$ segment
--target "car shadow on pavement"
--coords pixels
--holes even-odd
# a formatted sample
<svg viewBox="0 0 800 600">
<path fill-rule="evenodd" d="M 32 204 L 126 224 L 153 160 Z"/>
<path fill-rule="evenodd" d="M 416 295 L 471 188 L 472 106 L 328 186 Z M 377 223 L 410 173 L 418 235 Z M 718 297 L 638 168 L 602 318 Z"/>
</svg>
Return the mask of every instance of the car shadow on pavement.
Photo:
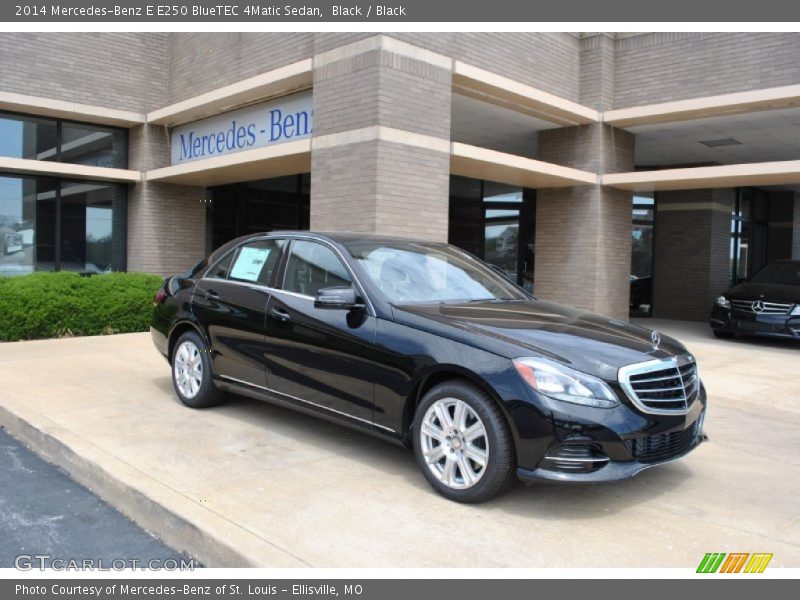
<svg viewBox="0 0 800 600">
<path fill-rule="evenodd" d="M 632 479 L 609 483 L 563 484 L 548 482 L 538 482 L 528 485 L 516 481 L 505 494 L 486 503 L 472 508 L 480 510 L 499 510 L 534 519 L 587 519 L 600 518 L 640 503 L 648 503 L 665 494 L 673 492 L 692 476 L 692 468 L 679 461 L 645 470 Z M 228 394 L 224 404 L 202 411 L 217 413 L 220 418 L 233 419 L 263 429 L 266 435 L 274 433 L 295 438 L 320 450 L 334 453 L 363 464 L 366 470 L 378 469 L 395 477 L 399 476 L 421 494 L 435 494 L 419 470 L 412 452 L 405 448 L 354 429 L 280 406 L 234 394 Z M 180 404 L 173 392 L 170 377 L 159 378 L 158 386 L 169 392 L 171 400 Z"/>
</svg>

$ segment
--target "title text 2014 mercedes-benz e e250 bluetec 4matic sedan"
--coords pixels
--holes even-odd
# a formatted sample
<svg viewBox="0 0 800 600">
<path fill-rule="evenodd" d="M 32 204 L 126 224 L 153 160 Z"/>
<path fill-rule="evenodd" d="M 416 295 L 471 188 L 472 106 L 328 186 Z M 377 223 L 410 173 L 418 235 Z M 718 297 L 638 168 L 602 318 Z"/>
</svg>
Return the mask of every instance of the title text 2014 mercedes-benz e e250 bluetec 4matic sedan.
<svg viewBox="0 0 800 600">
<path fill-rule="evenodd" d="M 534 298 L 481 261 L 448 244 L 367 235 L 275 232 L 236 239 L 184 274 L 167 279 L 156 295 L 151 332 L 156 346 L 170 361 L 175 391 L 185 405 L 196 408 L 215 405 L 226 391 L 264 399 L 374 433 L 413 448 L 422 472 L 434 488 L 449 499 L 465 502 L 482 502 L 501 492 L 513 479 L 594 482 L 627 478 L 646 468 L 685 455 L 702 441 L 706 396 L 694 359 L 680 342 L 639 327 Z"/>
</svg>

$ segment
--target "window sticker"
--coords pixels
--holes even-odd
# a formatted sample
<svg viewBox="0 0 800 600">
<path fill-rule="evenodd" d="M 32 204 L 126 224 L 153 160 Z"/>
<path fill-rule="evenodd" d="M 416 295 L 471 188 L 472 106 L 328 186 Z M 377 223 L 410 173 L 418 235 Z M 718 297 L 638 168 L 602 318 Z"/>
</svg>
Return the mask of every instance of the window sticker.
<svg viewBox="0 0 800 600">
<path fill-rule="evenodd" d="M 263 248 L 248 246 L 241 249 L 229 276 L 230 278 L 254 282 L 257 282 L 263 268 L 267 261 L 270 252 L 270 248 Z"/>
</svg>

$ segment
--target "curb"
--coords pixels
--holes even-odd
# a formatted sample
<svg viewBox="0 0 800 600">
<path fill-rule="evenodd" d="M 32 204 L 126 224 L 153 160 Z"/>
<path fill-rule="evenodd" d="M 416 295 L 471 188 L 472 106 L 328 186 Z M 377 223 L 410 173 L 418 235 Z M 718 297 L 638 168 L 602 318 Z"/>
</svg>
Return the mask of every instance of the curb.
<svg viewBox="0 0 800 600">
<path fill-rule="evenodd" d="M 0 426 L 44 460 L 63 469 L 77 482 L 88 489 L 170 547 L 191 557 L 205 567 L 301 567 L 310 565 L 288 552 L 275 546 L 153 479 L 145 473 L 105 452 L 90 442 L 74 434 L 37 413 L 22 418 L 0 403 Z M 236 540 L 235 545 L 228 540 Z"/>
</svg>

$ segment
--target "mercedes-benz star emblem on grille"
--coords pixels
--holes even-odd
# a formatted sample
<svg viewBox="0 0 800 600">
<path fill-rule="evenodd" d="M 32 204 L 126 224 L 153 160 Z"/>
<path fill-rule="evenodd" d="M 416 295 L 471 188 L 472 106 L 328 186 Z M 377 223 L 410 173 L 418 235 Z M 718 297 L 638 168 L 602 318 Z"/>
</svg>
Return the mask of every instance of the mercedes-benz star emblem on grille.
<svg viewBox="0 0 800 600">
<path fill-rule="evenodd" d="M 762 312 L 764 309 L 764 303 L 760 300 L 756 301 L 754 301 L 751 306 L 753 312 L 758 313 Z"/>
<path fill-rule="evenodd" d="M 653 350 L 657 350 L 659 346 L 661 341 L 661 337 L 659 333 L 657 331 L 653 331 L 651 334 L 651 339 L 653 346 Z"/>
</svg>

